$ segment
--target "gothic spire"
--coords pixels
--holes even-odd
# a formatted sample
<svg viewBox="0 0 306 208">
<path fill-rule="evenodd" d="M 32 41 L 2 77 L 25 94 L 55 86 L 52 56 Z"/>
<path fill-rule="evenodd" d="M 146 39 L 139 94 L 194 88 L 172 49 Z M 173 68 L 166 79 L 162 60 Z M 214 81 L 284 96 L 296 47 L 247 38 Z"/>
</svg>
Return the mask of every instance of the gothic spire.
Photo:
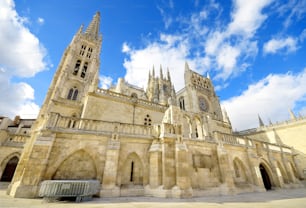
<svg viewBox="0 0 306 208">
<path fill-rule="evenodd" d="M 258 113 L 259 126 L 262 127 L 264 126 L 264 124 L 260 116 L 259 115 Z"/>
<path fill-rule="evenodd" d="M 290 116 L 291 121 L 292 120 L 296 120 L 296 117 L 293 111 L 291 110 L 293 109 L 288 109 Z"/>
<path fill-rule="evenodd" d="M 167 68 L 167 77 L 170 82 L 171 82 L 171 78 L 169 70 L 169 68 Z"/>
<path fill-rule="evenodd" d="M 90 37 L 97 40 L 99 39 L 99 34 L 100 18 L 100 12 L 97 12 L 94 16 L 92 20 L 87 28 L 85 32 L 85 36 L 86 35 Z"/>
<path fill-rule="evenodd" d="M 225 108 L 222 109 L 223 121 L 229 124 L 231 124 L 229 117 Z"/>
<path fill-rule="evenodd" d="M 160 65 L 160 78 L 162 81 L 163 77 L 162 65 Z"/>
<path fill-rule="evenodd" d="M 152 75 L 152 77 L 155 78 L 155 68 L 153 64 Z"/>
<path fill-rule="evenodd" d="M 190 70 L 189 66 L 186 60 L 185 65 L 185 71 L 186 71 Z"/>
</svg>

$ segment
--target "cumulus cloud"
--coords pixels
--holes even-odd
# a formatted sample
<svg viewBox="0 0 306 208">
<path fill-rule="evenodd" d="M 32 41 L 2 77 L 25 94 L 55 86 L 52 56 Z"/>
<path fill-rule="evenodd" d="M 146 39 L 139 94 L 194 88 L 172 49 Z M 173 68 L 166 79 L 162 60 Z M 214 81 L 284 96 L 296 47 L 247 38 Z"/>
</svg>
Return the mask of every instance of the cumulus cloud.
<svg viewBox="0 0 306 208">
<path fill-rule="evenodd" d="M 205 48 L 206 55 L 212 60 L 213 66 L 215 65 L 219 73 L 215 77 L 225 80 L 241 72 L 248 65 L 247 58 L 251 58 L 257 55 L 258 50 L 257 45 L 257 41 L 252 39 L 256 32 L 265 20 L 268 17 L 262 13 L 262 10 L 270 4 L 272 0 L 259 0 L 261 1 L 254 0 L 250 1 L 236 0 L 234 2 L 234 9 L 231 14 L 232 19 L 225 29 L 220 29 L 210 32 L 206 41 Z"/>
<path fill-rule="evenodd" d="M 256 31 L 267 17 L 267 16 L 262 13 L 262 9 L 264 8 L 271 3 L 271 0 L 252 0 L 248 1 L 242 0 L 235 0 L 234 3 L 234 11 L 232 14 L 232 22 L 229 24 L 228 31 L 231 34 L 236 34 L 245 36 L 250 37 L 252 37 Z"/>
<path fill-rule="evenodd" d="M 39 111 L 39 106 L 33 102 L 34 98 L 34 90 L 31 86 L 26 83 L 22 82 L 18 83 L 11 83 L 7 80 L 5 76 L 3 76 L 0 80 L 1 87 L 0 90 L 0 95 L 2 99 L 0 99 L 0 115 L 5 116 L 12 118 L 16 115 L 20 115 L 23 118 L 35 118 L 37 115 Z"/>
<path fill-rule="evenodd" d="M 289 117 L 288 109 L 293 109 L 299 101 L 306 99 L 306 88 L 305 84 L 306 80 L 306 69 L 298 74 L 293 74 L 289 73 L 285 74 L 271 74 L 258 82 L 250 85 L 241 95 L 231 98 L 222 102 L 222 104 L 226 109 L 232 122 L 233 128 L 239 130 L 257 127 L 258 125 L 258 120 L 257 115 L 259 114 L 263 120 L 267 123 L 270 118 L 274 118 L 273 122 L 287 120 Z"/>
<path fill-rule="evenodd" d="M 100 83 L 100 87 L 104 89 L 108 89 L 111 85 L 113 81 L 113 80 L 111 77 L 107 76 L 103 76 L 102 74 L 99 78 Z"/>
<path fill-rule="evenodd" d="M 263 9 L 270 4 L 271 0 L 249 1 L 244 1 L 236 0 L 234 3 L 234 9 L 231 15 L 232 17 L 229 23 L 222 27 L 217 26 L 209 27 L 206 24 L 207 19 L 215 15 L 218 20 L 221 9 L 218 3 L 212 1 L 200 11 L 192 14 L 189 18 L 178 18 L 181 23 L 182 28 L 181 32 L 174 34 L 161 34 L 159 39 L 149 42 L 142 48 L 134 48 L 125 42 L 122 47 L 122 52 L 128 56 L 124 61 L 124 66 L 126 70 L 125 80 L 142 87 L 146 85 L 149 67 L 150 68 L 154 65 L 157 69 L 161 63 L 164 68 L 168 67 L 173 78 L 176 89 L 182 88 L 184 82 L 183 78 L 184 64 L 187 60 L 192 69 L 202 74 L 211 70 L 214 70 L 215 78 L 225 80 L 243 71 L 249 66 L 248 61 L 257 55 L 258 50 L 257 45 L 257 41 L 252 39 L 257 30 L 267 17 L 261 13 Z M 160 12 L 163 16 L 165 11 Z"/>
<path fill-rule="evenodd" d="M 184 71 L 185 61 L 187 61 L 191 68 L 195 69 L 198 64 L 195 60 L 188 59 L 189 49 L 189 45 L 187 41 L 181 36 L 169 35 L 161 34 L 158 41 L 154 41 L 150 43 L 144 48 L 140 49 L 136 49 L 124 50 L 126 43 L 123 44 L 123 50 L 128 56 L 128 58 L 124 60 L 124 66 L 126 70 L 125 80 L 131 83 L 141 87 L 146 87 L 148 75 L 150 70 L 152 70 L 153 66 L 155 67 L 155 74 L 159 76 L 160 66 L 162 66 L 163 72 L 165 74 L 168 68 L 170 72 L 172 80 L 177 90 L 181 89 L 184 85 Z"/>
<path fill-rule="evenodd" d="M 19 16 L 15 9 L 15 5 L 12 0 L 0 1 L 1 14 L 0 17 L 0 29 L 1 33 L 0 40 L 0 76 L 1 74 L 0 84 L 1 88 L 0 93 L 0 97 L 5 99 L 1 99 L 0 104 L 0 114 L 13 117 L 17 114 L 26 115 L 32 114 L 35 116 L 38 112 L 38 106 L 33 102 L 34 98 L 34 91 L 32 87 L 24 82 L 16 83 L 11 82 L 13 77 L 30 77 L 41 71 L 46 69 L 46 63 L 44 59 L 46 52 L 36 36 L 31 33 L 29 29 L 25 25 L 25 18 Z"/>
<path fill-rule="evenodd" d="M 286 53 L 293 52 L 297 50 L 297 39 L 290 37 L 288 37 L 286 38 L 272 39 L 265 43 L 263 47 L 264 53 L 269 54 L 273 54 L 277 53 L 281 51 L 285 51 Z"/>
</svg>

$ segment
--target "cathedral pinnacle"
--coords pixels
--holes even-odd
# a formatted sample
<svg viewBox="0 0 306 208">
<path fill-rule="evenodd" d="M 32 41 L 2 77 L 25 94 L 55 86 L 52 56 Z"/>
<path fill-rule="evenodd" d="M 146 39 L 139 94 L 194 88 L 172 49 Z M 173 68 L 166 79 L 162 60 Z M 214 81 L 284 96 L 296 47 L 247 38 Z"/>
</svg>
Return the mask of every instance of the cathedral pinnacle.
<svg viewBox="0 0 306 208">
<path fill-rule="evenodd" d="M 186 71 L 190 70 L 189 66 L 186 60 L 185 65 L 185 71 Z"/>
<path fill-rule="evenodd" d="M 265 126 L 259 114 L 258 113 L 259 126 L 261 127 Z"/>
<path fill-rule="evenodd" d="M 163 74 L 162 65 L 160 65 L 160 77 L 161 81 L 163 78 Z"/>
<path fill-rule="evenodd" d="M 92 20 L 87 28 L 85 32 L 85 36 L 86 35 L 90 37 L 97 40 L 99 39 L 99 34 L 100 18 L 100 12 L 97 12 L 94 16 Z"/>
</svg>

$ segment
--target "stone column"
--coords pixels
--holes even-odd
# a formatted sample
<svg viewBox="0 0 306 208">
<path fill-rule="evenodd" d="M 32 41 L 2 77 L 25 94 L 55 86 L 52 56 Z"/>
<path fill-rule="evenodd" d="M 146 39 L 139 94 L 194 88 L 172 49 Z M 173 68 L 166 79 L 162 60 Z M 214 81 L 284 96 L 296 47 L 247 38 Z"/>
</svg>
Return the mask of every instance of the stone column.
<svg viewBox="0 0 306 208">
<path fill-rule="evenodd" d="M 8 194 L 14 197 L 21 198 L 34 198 L 38 196 L 38 189 L 40 181 L 43 179 L 48 162 L 55 138 L 55 134 L 53 134 L 47 131 L 45 131 L 38 134 L 34 134 L 29 143 L 25 145 L 24 151 L 17 166 L 14 177 L 8 189 Z"/>
<path fill-rule="evenodd" d="M 217 147 L 217 155 L 220 175 L 221 177 L 221 184 L 222 182 L 220 193 L 223 195 L 234 194 L 235 192 L 235 187 L 232 173 L 229 162 L 228 155 L 226 151 L 223 146 L 223 144 L 219 143 Z"/>
<path fill-rule="evenodd" d="M 256 154 L 256 150 L 249 147 L 247 147 L 247 151 L 246 149 L 247 155 L 249 168 L 251 173 L 252 179 L 253 184 L 261 188 L 261 190 L 265 190 L 264 185 L 261 178 L 261 173 L 260 173 L 258 157 Z"/>
<path fill-rule="evenodd" d="M 120 142 L 118 139 L 118 135 L 113 135 L 111 139 L 109 140 L 106 152 L 106 158 L 103 177 L 102 182 L 102 189 L 100 193 L 101 196 L 109 197 L 120 196 L 120 192 L 119 187 L 116 186 L 116 182 L 118 171 L 118 165 L 120 146 Z"/>
<path fill-rule="evenodd" d="M 151 145 L 149 152 L 150 152 L 149 165 L 149 183 L 151 188 L 156 188 L 162 184 L 162 163 L 161 144 L 157 142 Z"/>
<path fill-rule="evenodd" d="M 189 173 L 190 171 L 190 165 L 188 162 L 188 151 L 187 147 L 185 143 L 181 142 L 181 141 L 180 137 L 176 142 L 175 146 L 176 146 L 175 150 L 175 154 L 176 180 L 176 188 L 179 188 L 172 191 L 174 197 L 183 198 L 188 198 L 192 197 L 192 191 L 190 177 Z"/>
<path fill-rule="evenodd" d="M 292 155 L 293 159 L 294 165 L 296 169 L 297 174 L 300 180 L 301 180 L 305 179 L 301 164 L 301 163 L 297 156 L 301 153 L 298 153 L 295 149 L 291 148 Z"/>
<path fill-rule="evenodd" d="M 175 138 L 162 138 L 162 180 L 164 189 L 171 189 L 176 183 L 176 177 L 175 158 Z"/>
<path fill-rule="evenodd" d="M 295 179 L 294 175 L 291 169 L 291 168 L 288 163 L 289 163 L 286 157 L 285 156 L 283 151 L 282 151 L 281 152 L 281 156 L 283 165 L 285 170 L 284 171 L 286 172 L 288 180 L 290 180 L 288 181 L 294 183 L 296 182 Z M 281 149 L 282 150 L 282 147 Z"/>
<path fill-rule="evenodd" d="M 284 182 L 282 177 L 280 169 L 278 168 L 276 159 L 274 158 L 270 149 L 269 150 L 269 145 L 267 145 L 268 147 L 268 158 L 271 166 L 272 172 L 273 181 L 275 182 L 275 185 L 281 188 L 284 186 Z"/>
</svg>

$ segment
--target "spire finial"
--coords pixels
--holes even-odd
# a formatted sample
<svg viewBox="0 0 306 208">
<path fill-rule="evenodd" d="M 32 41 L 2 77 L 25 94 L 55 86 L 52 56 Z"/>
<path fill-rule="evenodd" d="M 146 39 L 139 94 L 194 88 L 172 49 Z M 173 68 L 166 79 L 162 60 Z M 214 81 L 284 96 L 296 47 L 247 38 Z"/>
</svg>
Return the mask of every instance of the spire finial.
<svg viewBox="0 0 306 208">
<path fill-rule="evenodd" d="M 160 78 L 162 81 L 163 77 L 162 65 L 160 65 Z"/>
<path fill-rule="evenodd" d="M 189 66 L 186 60 L 185 62 L 185 71 L 190 70 Z"/>
<path fill-rule="evenodd" d="M 291 110 L 293 109 L 288 109 L 289 111 L 291 121 L 292 120 L 296 120 L 296 117 L 293 111 Z"/>
<path fill-rule="evenodd" d="M 99 38 L 99 34 L 100 18 L 100 12 L 97 12 L 94 16 L 92 20 L 87 28 L 85 32 L 86 35 L 94 39 L 98 40 Z"/>
<path fill-rule="evenodd" d="M 152 77 L 155 78 L 155 68 L 153 64 L 152 75 Z"/>
<path fill-rule="evenodd" d="M 226 107 L 223 107 L 222 112 L 224 122 L 228 122 L 226 123 L 231 124 L 229 117 L 225 108 Z"/>
<path fill-rule="evenodd" d="M 264 124 L 259 114 L 258 113 L 259 126 L 262 127 L 264 126 Z"/>
<path fill-rule="evenodd" d="M 170 82 L 171 82 L 171 78 L 169 70 L 169 68 L 167 68 L 167 77 Z"/>
</svg>

